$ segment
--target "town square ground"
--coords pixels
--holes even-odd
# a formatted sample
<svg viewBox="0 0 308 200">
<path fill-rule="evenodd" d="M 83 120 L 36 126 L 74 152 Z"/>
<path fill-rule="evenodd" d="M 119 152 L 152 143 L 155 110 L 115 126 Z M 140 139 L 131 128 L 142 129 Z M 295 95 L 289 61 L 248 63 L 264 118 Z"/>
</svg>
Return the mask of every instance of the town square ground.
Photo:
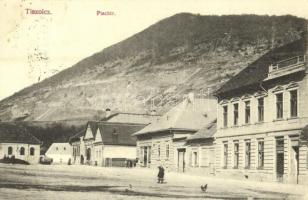
<svg viewBox="0 0 308 200">
<path fill-rule="evenodd" d="M 167 172 L 165 183 L 161 184 L 156 183 L 157 170 L 134 168 L 107 168 L 87 166 L 35 165 L 10 165 L 0 164 L 0 200 L 13 199 L 32 199 L 59 199 L 64 200 L 95 199 L 123 199 L 127 200 L 134 199 L 308 199 L 308 187 L 301 185 L 290 185 L 275 183 L 244 181 L 225 179 L 220 178 L 191 175 L 171 172 Z M 208 184 L 207 192 L 203 192 L 199 187 L 204 184 Z"/>
</svg>

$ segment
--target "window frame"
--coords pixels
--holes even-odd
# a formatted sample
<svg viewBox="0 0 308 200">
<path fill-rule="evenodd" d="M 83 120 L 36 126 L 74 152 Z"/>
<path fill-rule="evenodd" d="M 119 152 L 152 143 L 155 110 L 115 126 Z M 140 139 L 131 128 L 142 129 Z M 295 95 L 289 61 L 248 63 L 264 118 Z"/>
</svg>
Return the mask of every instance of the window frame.
<svg viewBox="0 0 308 200">
<path fill-rule="evenodd" d="M 225 170 L 228 166 L 228 142 L 223 142 L 223 168 L 225 168 Z"/>
<path fill-rule="evenodd" d="M 245 143 L 245 169 L 250 169 L 251 165 L 251 142 L 250 140 L 246 140 Z"/>
<path fill-rule="evenodd" d="M 259 97 L 261 98 L 257 98 L 258 104 L 258 122 L 264 122 L 264 118 L 265 114 L 264 116 L 265 112 L 264 114 L 265 110 L 264 101 L 265 100 L 264 97 Z M 262 102 L 262 105 L 259 103 Z"/>
<path fill-rule="evenodd" d="M 13 148 L 14 147 L 10 146 L 8 148 L 8 153 L 9 157 L 11 155 L 13 155 Z"/>
<path fill-rule="evenodd" d="M 25 154 L 25 149 L 26 148 L 22 147 L 20 149 L 20 156 L 24 156 Z"/>
<path fill-rule="evenodd" d="M 234 141 L 234 164 L 233 168 L 236 169 L 238 169 L 239 165 L 239 141 Z"/>
<path fill-rule="evenodd" d="M 276 120 L 283 119 L 284 115 L 283 117 L 284 108 L 283 110 L 283 105 L 284 101 L 283 100 L 284 96 L 283 92 L 277 92 L 279 93 L 275 93 L 276 103 L 276 119 L 278 119 Z M 281 95 L 281 101 L 278 101 L 278 95 Z M 281 111 L 279 111 L 279 104 L 281 108 Z"/>
<path fill-rule="evenodd" d="M 169 159 L 170 153 L 170 146 L 167 142 L 166 147 L 166 160 Z"/>
<path fill-rule="evenodd" d="M 245 124 L 250 124 L 251 122 L 251 102 L 250 100 L 246 100 L 245 102 L 244 100 L 245 106 Z"/>
<path fill-rule="evenodd" d="M 199 165 L 199 156 L 198 151 L 193 151 L 193 165 L 194 167 L 198 167 Z"/>
<path fill-rule="evenodd" d="M 228 127 L 228 105 L 224 105 L 222 106 L 223 110 L 223 126 L 224 128 Z"/>
<path fill-rule="evenodd" d="M 290 116 L 291 118 L 295 118 L 298 117 L 298 95 L 299 97 L 298 93 L 298 89 L 292 89 L 294 90 L 289 90 L 290 100 Z M 295 91 L 296 96 L 295 101 L 296 99 L 295 115 L 292 113 L 294 112 L 293 107 L 294 109 L 293 105 L 294 99 L 292 102 L 292 93 L 294 93 Z"/>
<path fill-rule="evenodd" d="M 258 146 L 258 169 L 263 169 L 264 167 L 264 163 L 265 165 L 264 161 L 265 161 L 264 157 L 265 159 L 264 151 L 265 143 L 263 137 L 261 140 L 260 138 L 257 142 Z M 262 147 L 262 148 L 259 147 L 263 146 Z M 261 144 L 263 145 L 260 145 Z"/>
<path fill-rule="evenodd" d="M 239 124 L 239 103 L 237 102 L 238 103 L 234 103 L 233 106 L 233 124 L 234 126 L 238 126 Z"/>
<path fill-rule="evenodd" d="M 34 147 L 30 147 L 30 148 L 29 152 L 30 151 L 29 155 L 31 156 L 35 156 L 35 148 Z"/>
</svg>

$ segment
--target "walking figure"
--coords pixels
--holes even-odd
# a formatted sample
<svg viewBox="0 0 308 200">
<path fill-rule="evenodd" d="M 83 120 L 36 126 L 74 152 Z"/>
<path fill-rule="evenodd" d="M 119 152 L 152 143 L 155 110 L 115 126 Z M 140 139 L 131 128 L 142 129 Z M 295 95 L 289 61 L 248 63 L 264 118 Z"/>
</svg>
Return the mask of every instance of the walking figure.
<svg viewBox="0 0 308 200">
<path fill-rule="evenodd" d="M 164 179 L 164 168 L 161 166 L 159 166 L 158 169 L 159 169 L 158 176 L 158 183 L 163 183 Z"/>
</svg>

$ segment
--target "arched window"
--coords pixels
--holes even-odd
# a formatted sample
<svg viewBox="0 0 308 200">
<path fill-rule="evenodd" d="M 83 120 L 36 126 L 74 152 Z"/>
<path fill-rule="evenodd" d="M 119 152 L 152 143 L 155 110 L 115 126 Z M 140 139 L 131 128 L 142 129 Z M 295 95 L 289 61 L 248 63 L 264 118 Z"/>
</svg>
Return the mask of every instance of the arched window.
<svg viewBox="0 0 308 200">
<path fill-rule="evenodd" d="M 33 156 L 34 156 L 35 151 L 34 147 L 31 147 L 30 150 L 30 155 Z"/>
<path fill-rule="evenodd" d="M 20 149 L 20 155 L 25 155 L 25 149 L 26 148 L 22 147 Z"/>
<path fill-rule="evenodd" d="M 10 145 L 8 148 L 8 155 L 12 155 L 13 151 L 13 149 Z"/>
</svg>

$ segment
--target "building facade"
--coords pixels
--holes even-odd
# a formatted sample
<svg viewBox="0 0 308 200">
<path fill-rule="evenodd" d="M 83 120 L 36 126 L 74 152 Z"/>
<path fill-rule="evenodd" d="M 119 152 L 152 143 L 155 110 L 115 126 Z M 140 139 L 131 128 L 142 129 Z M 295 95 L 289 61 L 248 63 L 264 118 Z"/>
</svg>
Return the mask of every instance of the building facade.
<svg viewBox="0 0 308 200">
<path fill-rule="evenodd" d="M 215 152 L 214 139 L 214 135 L 216 132 L 216 120 L 201 129 L 196 133 L 186 139 L 186 147 L 188 155 L 187 166 L 187 172 L 200 175 L 215 175 Z"/>
<path fill-rule="evenodd" d="M 215 143 L 216 171 L 218 175 L 244 179 L 252 179 L 262 181 L 277 181 L 291 183 L 303 183 L 307 182 L 308 171 L 307 152 L 307 145 L 306 140 L 301 139 L 304 127 L 308 124 L 308 106 L 306 102 L 308 98 L 307 55 L 307 43 L 305 38 L 273 50 L 263 56 L 247 67 L 218 90 L 215 94 L 219 103 L 216 139 Z"/>
<path fill-rule="evenodd" d="M 71 158 L 72 154 L 72 146 L 68 143 L 52 143 L 52 145 L 50 146 L 45 154 L 47 157 L 52 159 L 52 164 L 68 164 L 72 162 Z"/>
<path fill-rule="evenodd" d="M 25 129 L 21 129 L 14 125 L 4 123 L 0 123 L 0 159 L 6 158 L 10 158 L 14 157 L 15 159 L 19 159 L 27 162 L 31 164 L 37 164 L 39 163 L 40 153 L 40 149 L 41 141 L 40 141 Z"/>
<path fill-rule="evenodd" d="M 116 166 L 123 167 L 127 165 L 127 162 L 131 163 L 136 162 L 136 141 L 132 134 L 140 130 L 146 126 L 146 124 L 126 123 L 120 122 L 116 122 L 100 121 L 96 122 L 92 121 L 87 123 L 85 130 L 77 134 L 70 139 L 71 144 L 73 149 L 72 156 L 72 164 L 85 164 L 97 166 Z"/>
<path fill-rule="evenodd" d="M 189 155 L 187 152 L 186 139 L 208 124 L 216 118 L 216 108 L 217 108 L 215 99 L 196 99 L 189 97 L 179 104 L 170 110 L 157 120 L 138 132 L 134 134 L 137 139 L 137 146 L 138 166 L 142 167 L 155 168 L 162 165 L 166 170 L 174 171 L 185 172 L 187 167 L 187 163 L 189 159 Z"/>
</svg>

